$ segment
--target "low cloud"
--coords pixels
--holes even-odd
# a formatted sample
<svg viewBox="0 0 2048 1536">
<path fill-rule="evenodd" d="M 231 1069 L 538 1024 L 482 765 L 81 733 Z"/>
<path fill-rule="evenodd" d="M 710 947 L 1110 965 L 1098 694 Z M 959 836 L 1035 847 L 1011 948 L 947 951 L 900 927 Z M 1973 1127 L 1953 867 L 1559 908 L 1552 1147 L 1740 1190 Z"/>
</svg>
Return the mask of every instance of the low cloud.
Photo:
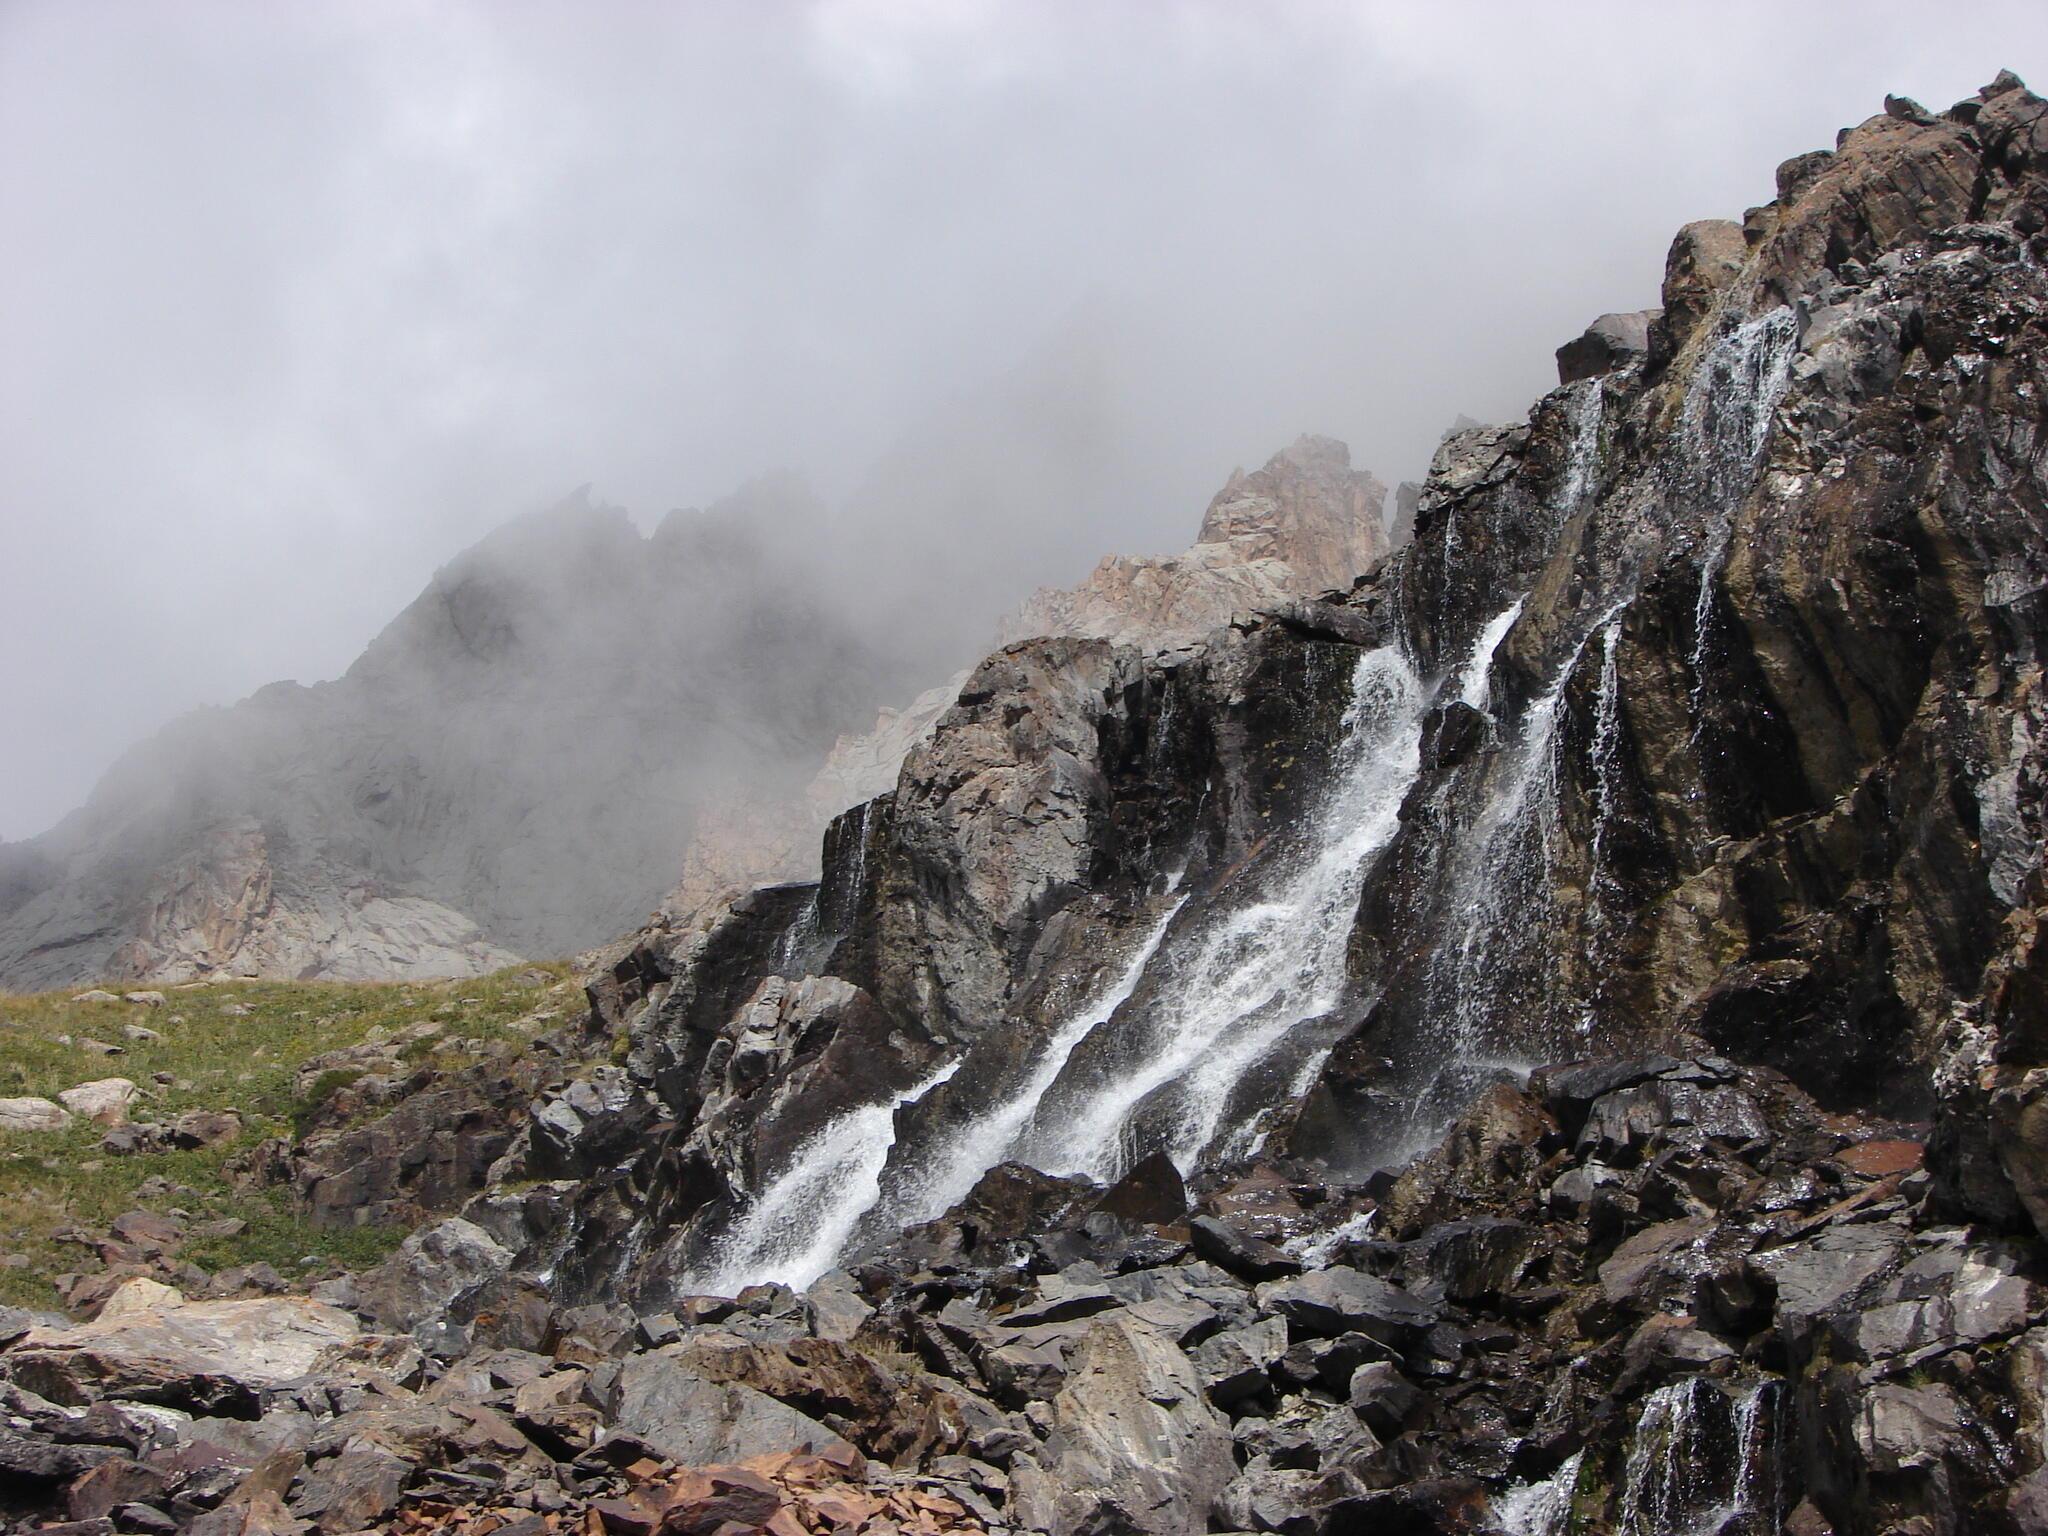
<svg viewBox="0 0 2048 1536">
<path fill-rule="evenodd" d="M 231 700 L 269 678 L 335 675 L 441 562 L 500 522 L 587 482 L 646 522 L 776 469 L 805 475 L 841 520 L 840 569 L 856 604 L 879 573 L 924 598 L 919 645 L 961 647 L 1030 583 L 1078 578 L 1103 551 L 1177 548 L 1220 481 L 1307 429 L 1342 436 L 1385 479 L 1417 474 L 1452 415 L 1508 416 L 1551 383 L 1550 351 L 1597 312 L 1652 302 L 1673 228 L 1767 199 L 1772 166 L 1906 91 L 1936 107 L 2042 57 L 2048 22 L 2037 6 L 1564 6 L 834 4 L 714 7 L 524 4 L 125 4 L 16 0 L 0 18 L 0 836 L 32 834 L 77 803 L 116 751 L 189 706 Z M 915 580 L 931 543 L 945 541 L 944 583 Z"/>
</svg>

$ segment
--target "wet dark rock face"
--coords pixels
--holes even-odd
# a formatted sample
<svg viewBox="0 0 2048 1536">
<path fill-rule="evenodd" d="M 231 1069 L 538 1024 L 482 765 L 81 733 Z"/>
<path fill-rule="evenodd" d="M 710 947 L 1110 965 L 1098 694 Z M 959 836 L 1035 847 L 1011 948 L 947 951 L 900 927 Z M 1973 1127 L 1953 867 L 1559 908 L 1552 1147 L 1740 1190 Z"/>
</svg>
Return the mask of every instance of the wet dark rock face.
<svg viewBox="0 0 2048 1536">
<path fill-rule="evenodd" d="M 637 934 L 590 980 L 591 1014 L 524 1077 L 421 1082 L 386 1122 L 274 1149 L 261 1175 L 436 1217 L 379 1270 L 325 1290 L 311 1375 L 239 1360 L 213 1313 L 172 1330 L 220 1387 L 175 1434 L 118 1404 L 178 1400 L 140 1297 L 83 1337 L 25 1319 L 8 1349 L 3 1463 L 38 1489 L 210 1529 L 337 1528 L 373 1505 L 556 1529 L 763 1529 L 798 1497 L 906 1528 L 1086 1532 L 2026 1532 L 2048 1520 L 2048 950 L 2042 846 L 2041 639 L 2048 616 L 2048 106 L 2005 76 L 1940 117 L 1904 103 L 1781 169 L 1774 204 L 1680 232 L 1658 313 L 1611 318 L 1524 422 L 1449 435 L 1416 502 L 1414 539 L 1353 586 L 1158 653 L 1073 637 L 1022 641 L 987 659 L 889 793 L 833 823 L 819 884 L 761 889 L 700 924 Z"/>
</svg>

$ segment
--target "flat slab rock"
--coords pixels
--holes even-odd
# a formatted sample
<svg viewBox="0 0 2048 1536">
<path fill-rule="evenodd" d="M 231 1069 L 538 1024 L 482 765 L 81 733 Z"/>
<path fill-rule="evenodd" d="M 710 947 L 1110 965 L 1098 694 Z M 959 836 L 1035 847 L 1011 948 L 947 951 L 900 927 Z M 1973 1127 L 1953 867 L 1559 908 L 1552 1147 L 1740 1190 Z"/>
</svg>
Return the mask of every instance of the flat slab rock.
<svg viewBox="0 0 2048 1536">
<path fill-rule="evenodd" d="M 63 1129 L 72 1119 L 70 1112 L 51 1100 L 39 1097 L 0 1097 L 0 1131 L 51 1131 Z"/>
<path fill-rule="evenodd" d="M 841 1437 L 809 1416 L 743 1384 L 710 1381 L 667 1352 L 657 1352 L 631 1357 L 620 1370 L 613 1423 L 666 1458 L 683 1465 L 735 1462 L 753 1457 L 796 1452 L 849 1455 L 853 1448 Z"/>
<path fill-rule="evenodd" d="M 1360 1332 L 1389 1344 L 1426 1331 L 1437 1321 L 1437 1311 L 1401 1287 L 1347 1266 L 1335 1265 L 1296 1277 L 1270 1282 L 1257 1288 L 1259 1308 L 1283 1316 L 1294 1330 L 1314 1336 L 1330 1337 L 1349 1332 Z"/>
<path fill-rule="evenodd" d="M 331 1355 L 360 1341 L 361 1330 L 353 1314 L 300 1296 L 191 1303 L 171 1287 L 136 1278 L 118 1289 L 97 1318 L 87 1323 L 34 1325 L 0 1356 L 0 1373 L 56 1402 L 75 1405 L 107 1397 L 155 1398 L 199 1378 L 224 1379 L 252 1389 L 280 1386 L 314 1373 Z"/>
</svg>

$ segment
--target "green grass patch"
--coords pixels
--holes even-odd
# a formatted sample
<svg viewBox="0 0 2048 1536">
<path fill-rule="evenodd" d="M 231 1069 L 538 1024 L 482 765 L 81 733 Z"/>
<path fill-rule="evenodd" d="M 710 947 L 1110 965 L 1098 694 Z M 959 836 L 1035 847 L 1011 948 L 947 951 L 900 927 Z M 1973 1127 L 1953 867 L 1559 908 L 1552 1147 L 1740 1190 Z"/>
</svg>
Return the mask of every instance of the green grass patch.
<svg viewBox="0 0 2048 1536">
<path fill-rule="evenodd" d="M 404 1069 L 462 1066 L 505 1042 L 518 1042 L 569 1021 L 581 1011 L 581 998 L 563 965 L 522 965 L 489 976 L 437 983 L 233 982 L 162 990 L 164 1006 L 72 1002 L 81 989 L 38 995 L 0 994 L 0 1097 L 46 1097 L 95 1078 L 127 1077 L 141 1090 L 130 1118 L 165 1123 L 188 1109 L 236 1110 L 244 1117 L 241 1135 L 220 1147 L 118 1156 L 101 1150 L 102 1127 L 76 1121 L 61 1131 L 0 1133 L 0 1259 L 19 1254 L 25 1262 L 0 1262 L 0 1304 L 55 1307 L 54 1276 L 99 1268 L 97 1255 L 58 1236 L 71 1228 L 99 1234 L 125 1210 L 183 1211 L 188 1228 L 230 1218 L 245 1224 L 235 1236 L 190 1238 L 178 1255 L 212 1272 L 242 1264 L 269 1263 L 288 1279 L 302 1272 L 306 1259 L 353 1268 L 377 1261 L 405 1235 L 390 1229 L 317 1230 L 294 1216 L 285 1190 L 239 1187 L 226 1170 L 230 1158 L 268 1137 L 301 1135 L 320 1104 L 364 1075 L 362 1067 L 336 1067 L 299 1084 L 301 1069 L 316 1057 L 355 1045 L 398 1039 Z M 86 1038 L 122 1046 L 126 1054 L 108 1058 L 78 1043 Z M 123 1031 L 130 1023 L 159 1033 L 159 1041 L 133 1041 Z"/>
</svg>

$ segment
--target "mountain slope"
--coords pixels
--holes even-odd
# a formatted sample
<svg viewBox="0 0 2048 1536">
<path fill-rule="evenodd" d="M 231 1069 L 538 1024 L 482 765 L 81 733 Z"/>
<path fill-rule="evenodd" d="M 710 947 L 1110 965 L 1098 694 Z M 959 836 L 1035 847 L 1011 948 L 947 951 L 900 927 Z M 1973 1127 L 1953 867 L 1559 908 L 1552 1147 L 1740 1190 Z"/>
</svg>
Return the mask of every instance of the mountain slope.
<svg viewBox="0 0 2048 1536">
<path fill-rule="evenodd" d="M 180 979 L 222 971 L 339 978 L 463 973 L 593 945 L 642 920 L 674 881 L 700 807 L 742 785 L 797 790 L 831 742 L 896 687 L 893 674 L 834 616 L 800 554 L 815 510 L 795 487 L 770 482 L 703 513 L 677 512 L 644 539 L 621 512 L 577 501 L 510 525 L 446 567 L 339 680 L 310 687 L 274 684 L 234 708 L 190 716 L 127 755 L 76 814 L 45 837 L 6 849 L 0 978 L 19 988 L 111 975 Z"/>
</svg>

